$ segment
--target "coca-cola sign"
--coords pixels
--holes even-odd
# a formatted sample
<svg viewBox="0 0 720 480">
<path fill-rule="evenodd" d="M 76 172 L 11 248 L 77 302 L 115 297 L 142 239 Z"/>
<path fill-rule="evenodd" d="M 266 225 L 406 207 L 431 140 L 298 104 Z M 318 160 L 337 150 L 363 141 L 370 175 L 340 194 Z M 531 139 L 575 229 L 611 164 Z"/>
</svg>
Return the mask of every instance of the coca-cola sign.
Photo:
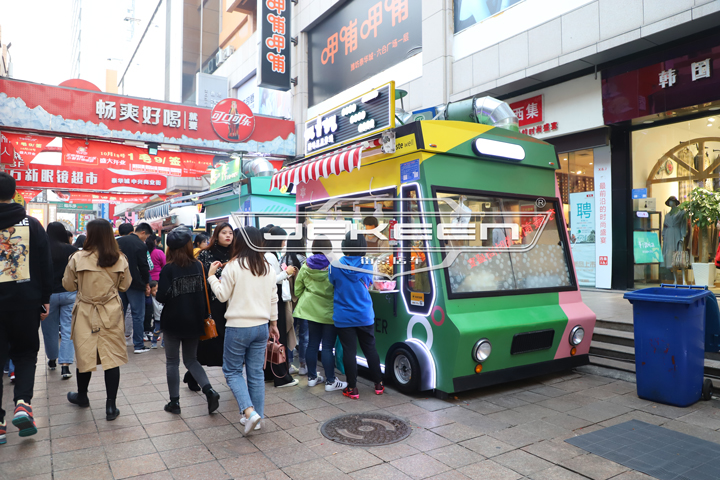
<svg viewBox="0 0 720 480">
<path fill-rule="evenodd" d="M 248 139 L 252 135 L 255 128 L 255 118 L 250 108 L 243 102 L 234 98 L 226 98 L 216 104 L 212 110 L 211 117 L 211 123 L 216 134 L 222 139 L 229 142 L 242 142 Z"/>
</svg>

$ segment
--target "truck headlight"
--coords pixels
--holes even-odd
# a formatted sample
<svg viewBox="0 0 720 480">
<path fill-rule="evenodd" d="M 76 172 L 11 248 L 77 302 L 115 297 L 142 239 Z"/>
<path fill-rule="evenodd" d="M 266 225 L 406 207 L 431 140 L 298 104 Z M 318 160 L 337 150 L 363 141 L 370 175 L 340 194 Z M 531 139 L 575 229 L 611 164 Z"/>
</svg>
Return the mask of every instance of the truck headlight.
<svg viewBox="0 0 720 480">
<path fill-rule="evenodd" d="M 490 341 L 486 339 L 481 339 L 474 345 L 472 355 L 474 360 L 478 362 L 484 362 L 488 358 L 491 353 L 491 349 L 492 349 Z"/>
<path fill-rule="evenodd" d="M 572 329 L 569 337 L 569 341 L 571 345 L 576 346 L 580 344 L 583 341 L 585 333 L 584 329 L 578 325 Z"/>
</svg>

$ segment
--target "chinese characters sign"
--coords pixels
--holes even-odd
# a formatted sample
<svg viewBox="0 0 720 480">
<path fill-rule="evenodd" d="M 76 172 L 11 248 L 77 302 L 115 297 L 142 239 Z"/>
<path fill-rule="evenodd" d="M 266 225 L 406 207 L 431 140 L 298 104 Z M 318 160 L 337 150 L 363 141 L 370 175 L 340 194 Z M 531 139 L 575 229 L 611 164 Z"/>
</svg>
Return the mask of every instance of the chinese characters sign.
<svg viewBox="0 0 720 480">
<path fill-rule="evenodd" d="M 519 126 L 523 127 L 528 125 L 532 125 L 543 122 L 543 95 L 539 95 L 534 97 L 529 98 L 510 104 L 510 108 L 514 111 L 519 121 Z"/>
<path fill-rule="evenodd" d="M 20 156 L 25 165 L 29 164 L 45 147 L 49 143 L 55 138 L 35 135 L 26 135 L 7 133 L 3 134 L 13 143 L 15 150 Z M 14 166 L 20 168 L 25 168 L 24 166 L 18 165 Z"/>
<path fill-rule="evenodd" d="M 308 34 L 309 48 L 309 106 L 315 105 L 357 84 L 421 51 L 422 45 L 422 0 L 368 0 L 347 2 Z"/>
<path fill-rule="evenodd" d="M 186 177 L 198 177 L 207 173 L 207 169 L 212 163 L 213 155 L 207 155 L 182 152 L 158 151 L 158 155 L 149 155 L 148 149 L 117 144 L 93 141 L 63 139 L 62 160 L 63 166 L 79 166 L 89 168 L 117 168 L 134 172 L 153 173 L 167 176 Z"/>
<path fill-rule="evenodd" d="M 291 45 L 290 38 L 290 0 L 260 0 L 262 7 L 259 20 L 261 33 L 260 64 L 260 82 L 258 86 L 287 92 L 290 88 Z"/>
<path fill-rule="evenodd" d="M 118 204 L 123 203 L 140 204 L 148 202 L 153 195 L 132 195 L 124 194 L 114 195 L 78 192 L 72 192 L 66 194 L 62 197 L 65 202 L 69 204 L 88 204 L 103 203 Z M 165 196 L 160 194 L 156 199 L 164 200 Z M 73 206 L 75 205 L 67 205 L 66 209 Z"/>
<path fill-rule="evenodd" d="M 51 86 L 0 78 L 0 91 L 8 96 L 0 96 L 0 111 L 11 112 L 1 118 L 4 126 L 25 129 L 54 135 L 68 133 L 94 138 L 102 138 L 122 141 L 130 140 L 217 149 L 229 151 L 246 150 L 283 155 L 295 155 L 295 122 L 269 117 L 258 117 L 255 122 L 257 127 L 245 144 L 231 143 L 221 140 L 214 131 L 211 122 L 211 109 L 188 105 L 154 101 L 122 96 L 101 92 Z"/>
<path fill-rule="evenodd" d="M 237 99 L 231 98 L 227 98 L 217 103 L 213 109 L 211 119 L 213 128 L 219 137 L 229 142 L 244 142 L 252 135 L 255 128 L 255 117 L 249 107 L 243 102 Z"/>
<path fill-rule="evenodd" d="M 681 46 L 669 49 L 666 55 L 670 57 L 658 62 L 662 58 L 657 54 L 608 68 L 602 70 L 602 91 L 603 115 L 606 124 L 613 124 L 656 114 L 688 108 L 693 111 L 697 106 L 717 99 L 717 92 L 720 88 L 720 49 L 714 36 Z M 647 66 L 636 68 L 638 64 Z"/>
<path fill-rule="evenodd" d="M 596 232 L 595 203 L 594 192 L 581 192 L 569 194 L 570 208 L 569 228 L 571 247 L 577 275 L 578 283 L 582 286 L 595 286 L 596 257 L 595 252 Z"/>
<path fill-rule="evenodd" d="M 50 188 L 62 190 L 96 190 L 115 193 L 121 192 L 138 193 L 164 193 L 167 185 L 167 178 L 163 175 L 138 173 L 123 169 L 108 168 L 104 169 L 64 166 L 39 165 L 35 166 L 31 165 L 25 170 L 9 169 L 5 172 L 15 177 L 18 188 Z"/>
<path fill-rule="evenodd" d="M 304 135 L 306 156 L 346 144 L 395 126 L 395 112 L 394 81 L 383 86 L 306 122 Z"/>
<path fill-rule="evenodd" d="M 594 176 L 596 188 L 595 193 L 595 207 L 596 215 L 595 219 L 596 245 L 596 288 L 611 288 L 612 258 L 612 205 L 611 194 L 612 190 L 611 177 L 610 147 L 596 148 L 594 154 Z"/>
</svg>

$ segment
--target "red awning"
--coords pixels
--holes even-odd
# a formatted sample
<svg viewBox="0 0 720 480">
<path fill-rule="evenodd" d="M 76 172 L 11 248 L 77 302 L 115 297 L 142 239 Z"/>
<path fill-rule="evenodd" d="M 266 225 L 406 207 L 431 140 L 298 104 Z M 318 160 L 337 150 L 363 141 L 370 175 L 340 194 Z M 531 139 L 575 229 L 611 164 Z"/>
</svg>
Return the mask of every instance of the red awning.
<svg viewBox="0 0 720 480">
<path fill-rule="evenodd" d="M 284 169 L 273 175 L 270 188 L 271 192 L 275 187 L 279 189 L 292 183 L 296 185 L 301 183 L 305 183 L 311 180 L 317 180 L 321 178 L 327 178 L 331 175 L 337 175 L 343 172 L 350 172 L 355 168 L 360 169 L 363 149 L 380 145 L 381 143 L 379 139 L 371 141 L 355 144 L 347 148 L 329 153 L 325 155 L 318 157 Z"/>
</svg>

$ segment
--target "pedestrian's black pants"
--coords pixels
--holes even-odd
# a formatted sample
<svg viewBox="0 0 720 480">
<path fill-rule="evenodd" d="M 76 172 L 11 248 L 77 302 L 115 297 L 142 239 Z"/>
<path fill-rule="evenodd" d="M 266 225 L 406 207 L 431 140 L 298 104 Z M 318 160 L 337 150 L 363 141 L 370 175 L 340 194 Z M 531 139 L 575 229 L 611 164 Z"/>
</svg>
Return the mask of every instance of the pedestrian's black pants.
<svg viewBox="0 0 720 480">
<path fill-rule="evenodd" d="M 11 311 L 3 311 L 0 317 L 0 365 L 5 365 L 8 358 L 12 359 L 15 369 L 14 403 L 21 399 L 30 405 L 33 395 L 37 358 L 40 344 L 39 337 L 40 316 L 41 312 L 39 307 L 34 309 Z M 0 408 L 0 423 L 5 419 L 5 411 Z M 0 380 L 0 406 L 2 403 L 2 384 Z"/>
<path fill-rule="evenodd" d="M 343 360 L 347 382 L 349 388 L 355 388 L 357 383 L 357 364 L 356 359 L 358 342 L 367 361 L 370 372 L 370 379 L 377 384 L 382 382 L 382 373 L 380 367 L 380 360 L 375 346 L 374 325 L 369 326 L 340 328 L 336 327 L 337 333 L 343 348 Z"/>
</svg>

